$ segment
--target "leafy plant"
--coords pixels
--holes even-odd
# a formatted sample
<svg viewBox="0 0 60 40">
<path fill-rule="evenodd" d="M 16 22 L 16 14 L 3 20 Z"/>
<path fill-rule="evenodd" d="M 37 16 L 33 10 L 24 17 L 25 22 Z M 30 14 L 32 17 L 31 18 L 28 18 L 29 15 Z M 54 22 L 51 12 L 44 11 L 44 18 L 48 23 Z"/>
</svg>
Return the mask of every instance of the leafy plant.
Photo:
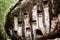
<svg viewBox="0 0 60 40">
<path fill-rule="evenodd" d="M 4 27 L 6 19 L 6 15 L 8 14 L 8 11 L 9 13 L 14 6 L 19 0 L 0 0 L 0 33 L 1 37 L 0 35 L 0 40 L 4 40 L 4 38 L 9 38 L 4 36 L 6 36 L 6 35 Z"/>
</svg>

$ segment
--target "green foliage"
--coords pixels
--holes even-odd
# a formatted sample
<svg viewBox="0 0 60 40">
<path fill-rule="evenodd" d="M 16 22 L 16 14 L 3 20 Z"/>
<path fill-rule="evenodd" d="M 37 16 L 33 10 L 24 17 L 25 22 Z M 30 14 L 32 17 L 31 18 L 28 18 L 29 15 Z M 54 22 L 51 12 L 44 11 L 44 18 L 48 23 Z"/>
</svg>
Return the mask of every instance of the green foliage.
<svg viewBox="0 0 60 40">
<path fill-rule="evenodd" d="M 0 0 L 0 34 L 3 38 L 5 36 L 5 32 L 4 27 L 6 19 L 6 16 L 8 13 L 14 6 L 19 0 Z M 1 40 L 1 36 L 0 39 Z"/>
</svg>

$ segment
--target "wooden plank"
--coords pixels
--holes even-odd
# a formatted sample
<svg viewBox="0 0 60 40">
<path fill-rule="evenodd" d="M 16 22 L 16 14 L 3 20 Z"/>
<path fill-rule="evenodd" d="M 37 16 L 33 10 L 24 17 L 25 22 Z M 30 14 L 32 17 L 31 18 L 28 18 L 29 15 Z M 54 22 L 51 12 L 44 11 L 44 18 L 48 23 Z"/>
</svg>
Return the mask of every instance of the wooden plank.
<svg viewBox="0 0 60 40">
<path fill-rule="evenodd" d="M 44 17 L 45 15 L 44 19 L 46 20 L 44 20 L 46 28 L 46 33 L 49 34 L 50 24 L 49 13 L 49 9 L 48 5 L 49 4 L 45 5 L 43 9 L 44 9 Z"/>
<path fill-rule="evenodd" d="M 24 24 L 24 29 L 26 40 L 30 39 L 31 40 L 32 40 L 31 35 L 31 27 L 29 22 L 30 18 L 29 20 L 29 14 L 28 11 L 26 15 L 24 15 L 24 22 L 25 26 Z"/>
<path fill-rule="evenodd" d="M 38 24 L 37 13 L 37 5 L 34 5 L 32 11 L 32 22 L 33 20 L 32 25 L 34 37 L 34 40 L 35 40 L 36 36 L 36 29 L 38 29 Z"/>
<path fill-rule="evenodd" d="M 38 0 L 37 5 L 38 8 L 37 9 L 38 13 L 37 11 L 38 15 L 38 26 L 40 31 L 41 29 L 42 34 L 45 35 L 46 33 L 44 32 L 46 32 L 44 24 L 44 17 L 43 6 L 42 2 L 44 2 L 42 0 Z"/>
<path fill-rule="evenodd" d="M 42 14 L 37 15 L 40 16 L 38 18 L 39 22 L 38 20 L 39 24 L 39 27 L 43 35 L 45 35 L 45 28 L 43 24 L 43 18 Z"/>
<path fill-rule="evenodd" d="M 18 18 L 16 17 L 14 17 L 14 31 L 17 31 L 18 23 Z"/>
</svg>

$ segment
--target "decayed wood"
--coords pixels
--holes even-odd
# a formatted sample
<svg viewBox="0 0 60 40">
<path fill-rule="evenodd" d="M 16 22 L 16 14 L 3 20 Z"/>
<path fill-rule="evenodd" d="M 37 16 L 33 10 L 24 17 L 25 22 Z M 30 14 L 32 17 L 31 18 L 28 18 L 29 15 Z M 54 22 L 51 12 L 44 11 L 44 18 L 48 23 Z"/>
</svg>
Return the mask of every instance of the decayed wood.
<svg viewBox="0 0 60 40">
<path fill-rule="evenodd" d="M 12 14 L 20 10 L 26 6 L 27 4 L 28 3 L 32 1 L 30 0 L 24 0 L 20 2 L 16 7 L 15 9 L 14 7 L 14 11 L 13 9 L 11 13 Z"/>
<path fill-rule="evenodd" d="M 50 3 L 52 4 L 49 4 L 51 9 L 50 10 L 51 14 L 56 14 L 55 13 L 54 6 L 54 0 L 50 0 L 51 2 Z M 51 15 L 51 16 L 52 16 L 53 15 Z"/>
<path fill-rule="evenodd" d="M 50 12 L 52 10 L 53 12 L 52 13 L 54 13 L 53 6 L 52 6 L 51 10 L 50 10 L 51 5 L 49 6 L 48 2 L 46 0 L 44 1 L 44 0 L 38 0 L 36 1 L 36 0 L 34 1 L 33 0 L 24 0 L 19 3 L 18 6 L 11 13 L 15 14 L 16 12 L 18 15 L 17 17 L 14 17 L 14 31 L 17 31 L 17 34 L 16 35 L 18 35 L 19 37 L 22 37 L 22 40 L 25 40 L 26 39 L 26 40 L 36 40 L 36 38 L 40 38 L 44 36 L 45 37 L 46 36 L 48 37 L 49 35 L 48 34 L 55 32 L 56 26 L 58 21 L 57 16 L 56 18 L 53 16 L 52 19 L 49 18 L 52 16 L 50 14 L 51 12 Z M 36 30 L 40 31 L 38 33 L 41 31 L 42 33 L 41 35 L 40 34 L 39 35 L 36 33 Z M 21 21 L 20 22 L 18 22 L 19 18 Z M 20 12 L 21 9 L 22 13 Z M 21 15 L 19 15 L 20 13 Z M 50 21 L 52 22 L 50 23 Z M 52 3 L 53 4 L 53 2 Z M 21 22 L 22 21 L 22 23 Z M 33 2 L 32 1 L 33 1 Z M 21 4 L 20 4 L 21 3 Z M 23 14 L 23 15 L 22 15 Z M 59 19 L 60 20 L 60 19 Z M 48 35 L 48 36 L 47 36 Z"/>
<path fill-rule="evenodd" d="M 39 14 L 38 21 L 39 19 L 38 23 L 39 21 L 39 26 L 41 31 L 44 36 L 45 34 L 45 29 L 43 23 L 43 18 L 42 14 Z"/>
<path fill-rule="evenodd" d="M 51 21 L 51 28 L 50 32 L 53 33 L 55 31 L 58 21 L 57 17 L 53 17 Z"/>
<path fill-rule="evenodd" d="M 58 16 L 58 20 L 60 23 L 60 13 Z"/>
<path fill-rule="evenodd" d="M 36 36 L 36 31 L 34 30 L 38 29 L 38 25 L 37 21 L 38 23 L 37 18 L 37 5 L 34 5 L 32 11 L 32 22 L 33 20 L 32 25 L 34 37 L 34 40 L 35 40 Z"/>
<path fill-rule="evenodd" d="M 44 24 L 44 17 L 43 6 L 42 2 L 44 1 L 40 0 L 41 1 L 38 0 L 37 4 L 38 2 L 37 8 L 38 6 L 38 13 L 37 11 L 38 15 L 38 23 L 41 31 L 43 35 L 43 37 L 46 33 L 44 32 L 46 32 Z"/>
<path fill-rule="evenodd" d="M 45 20 L 46 32 L 48 35 L 49 33 L 50 26 L 49 19 L 50 21 L 49 16 L 49 9 L 48 4 L 46 4 L 43 9 L 44 9 Z"/>
<path fill-rule="evenodd" d="M 29 13 L 27 11 L 26 14 L 24 16 L 24 25 L 25 23 L 24 28 L 25 32 L 24 30 L 25 34 L 26 40 L 31 39 L 29 40 L 33 39 L 31 37 L 31 27 L 29 21 Z"/>
<path fill-rule="evenodd" d="M 18 31 L 17 29 L 17 35 L 21 37 L 22 37 L 22 27 L 20 26 L 17 27 Z"/>
<path fill-rule="evenodd" d="M 20 13 L 18 17 L 18 22 L 17 33 L 18 36 L 22 37 L 23 34 L 22 33 L 23 28 L 22 30 L 23 27 L 22 24 L 23 26 L 23 21 L 22 12 L 20 10 Z"/>
<path fill-rule="evenodd" d="M 18 18 L 16 17 L 14 17 L 14 30 L 17 31 L 18 23 Z"/>
<path fill-rule="evenodd" d="M 56 38 L 54 39 L 46 39 L 49 40 L 60 40 L 60 38 Z"/>
</svg>

